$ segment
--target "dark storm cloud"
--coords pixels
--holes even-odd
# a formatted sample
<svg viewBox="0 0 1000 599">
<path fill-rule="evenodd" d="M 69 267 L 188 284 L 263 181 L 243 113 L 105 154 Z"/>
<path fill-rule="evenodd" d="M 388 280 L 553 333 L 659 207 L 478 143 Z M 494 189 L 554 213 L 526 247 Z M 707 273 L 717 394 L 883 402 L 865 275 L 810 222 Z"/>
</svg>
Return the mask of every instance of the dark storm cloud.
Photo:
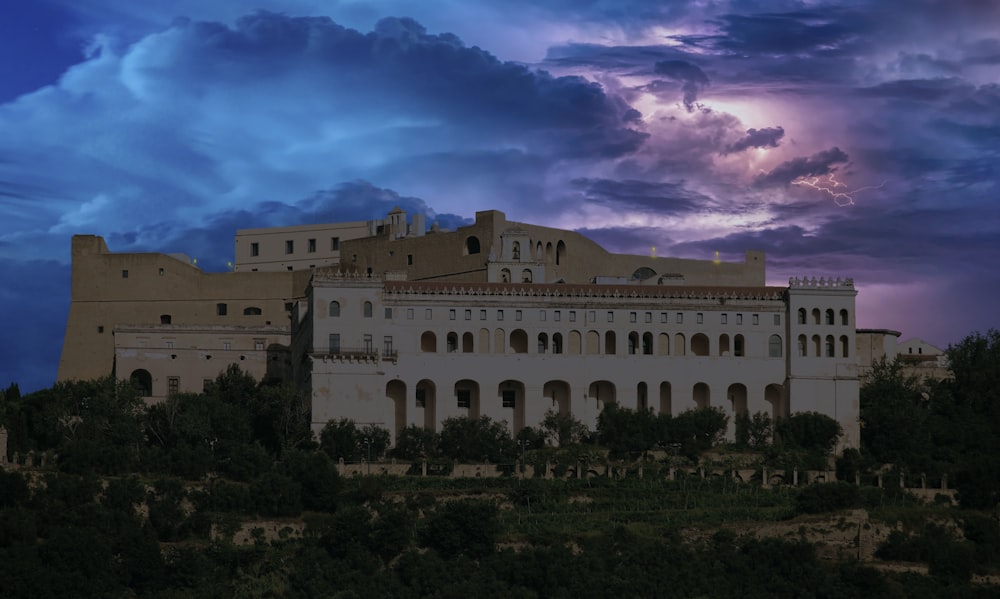
<svg viewBox="0 0 1000 599">
<path fill-rule="evenodd" d="M 688 112 L 692 112 L 699 93 L 703 88 L 709 85 L 709 79 L 699 67 L 689 62 L 678 60 L 669 60 L 656 63 L 654 70 L 656 74 L 664 75 L 681 83 L 683 92 L 683 102 Z"/>
<path fill-rule="evenodd" d="M 860 89 L 859 93 L 869 96 L 920 101 L 935 101 L 968 96 L 975 87 L 958 78 L 937 78 L 935 79 L 913 79 L 888 81 L 871 87 Z"/>
<path fill-rule="evenodd" d="M 758 188 L 784 186 L 801 177 L 818 176 L 828 174 L 836 170 L 834 164 L 847 163 L 848 155 L 837 147 L 833 147 L 807 157 L 799 157 L 782 163 L 769 172 L 758 175 L 754 180 L 753 185 Z"/>
<path fill-rule="evenodd" d="M 740 15 L 736 14 L 723 15 L 716 20 L 720 33 L 708 35 L 682 35 L 675 38 L 684 43 L 695 47 L 740 54 L 779 56 L 812 53 L 830 53 L 849 45 L 856 35 L 856 30 L 849 25 L 849 16 L 841 11 L 826 8 L 823 12 L 796 12 Z"/>
<path fill-rule="evenodd" d="M 740 152 L 750 148 L 754 148 L 777 147 L 779 141 L 784 135 L 784 128 L 780 127 L 773 127 L 757 129 L 751 128 L 746 131 L 746 136 L 729 145 L 723 150 L 722 154 L 728 154 Z"/>
<path fill-rule="evenodd" d="M 632 180 L 593 179 L 582 178 L 571 181 L 573 187 L 580 190 L 585 201 L 613 207 L 622 210 L 636 210 L 651 211 L 660 214 L 682 214 L 700 210 L 713 203 L 712 199 L 704 195 L 686 188 L 683 181 L 677 182 L 664 182 Z"/>
</svg>

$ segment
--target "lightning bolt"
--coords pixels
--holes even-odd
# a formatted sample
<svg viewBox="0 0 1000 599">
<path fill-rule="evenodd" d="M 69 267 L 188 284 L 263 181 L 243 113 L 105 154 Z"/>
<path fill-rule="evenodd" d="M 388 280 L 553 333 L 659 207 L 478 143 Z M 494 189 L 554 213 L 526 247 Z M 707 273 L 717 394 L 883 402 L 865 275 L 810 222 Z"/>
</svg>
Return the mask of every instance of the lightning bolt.
<svg viewBox="0 0 1000 599">
<path fill-rule="evenodd" d="M 820 177 L 802 178 L 792 182 L 792 184 L 806 186 L 825 193 L 831 196 L 837 206 L 842 207 L 855 205 L 854 194 L 867 190 L 882 188 L 887 182 L 883 181 L 878 185 L 871 185 L 848 191 L 842 191 L 838 188 L 846 188 L 845 184 L 837 180 L 834 173 L 830 173 L 826 183 L 820 182 Z"/>
</svg>

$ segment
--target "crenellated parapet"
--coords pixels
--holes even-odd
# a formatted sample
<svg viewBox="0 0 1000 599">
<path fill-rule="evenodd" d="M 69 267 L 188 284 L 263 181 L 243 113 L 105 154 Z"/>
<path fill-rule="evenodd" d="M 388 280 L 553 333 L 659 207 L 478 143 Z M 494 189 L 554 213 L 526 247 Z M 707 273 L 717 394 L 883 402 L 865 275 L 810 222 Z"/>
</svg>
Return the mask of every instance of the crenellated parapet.
<svg viewBox="0 0 1000 599">
<path fill-rule="evenodd" d="M 789 277 L 789 288 L 829 288 L 854 289 L 854 283 L 853 278 L 845 278 L 837 277 L 836 279 L 823 277 L 818 278 L 814 277 L 805 277 L 801 278 L 795 277 Z"/>
<path fill-rule="evenodd" d="M 779 287 L 677 287 L 665 286 L 542 284 L 519 284 L 491 283 L 467 284 L 424 282 L 410 282 L 386 281 L 385 291 L 388 296 L 419 296 L 423 295 L 525 297 L 544 297 L 589 299 L 671 299 L 725 302 L 729 300 L 780 301 L 785 288 Z"/>
</svg>

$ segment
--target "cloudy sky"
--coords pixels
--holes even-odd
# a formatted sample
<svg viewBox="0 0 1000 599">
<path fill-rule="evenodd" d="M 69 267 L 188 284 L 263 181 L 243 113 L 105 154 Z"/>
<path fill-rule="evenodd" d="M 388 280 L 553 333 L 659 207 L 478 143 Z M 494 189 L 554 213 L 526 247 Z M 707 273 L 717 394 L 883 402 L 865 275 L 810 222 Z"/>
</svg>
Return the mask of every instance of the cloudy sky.
<svg viewBox="0 0 1000 599">
<path fill-rule="evenodd" d="M 859 289 L 859 327 L 895 329 L 941 346 L 998 325 L 994 294 L 1000 286 L 1000 3 L 985 0 L 731 1 L 563 0 L 167 0 L 155 3 L 110 0 L 7 0 L 0 9 L 0 348 L 0 386 L 16 380 L 26 392 L 54 381 L 68 306 L 70 238 L 79 232 L 103 235 L 113 251 L 185 252 L 207 270 L 226 270 L 235 229 L 379 217 L 395 203 L 453 228 L 482 209 L 503 209 L 510 219 L 580 230 L 614 251 L 690 257 L 741 260 L 746 248 L 767 251 L 769 284 L 785 284 L 789 276 L 853 276 Z"/>
</svg>

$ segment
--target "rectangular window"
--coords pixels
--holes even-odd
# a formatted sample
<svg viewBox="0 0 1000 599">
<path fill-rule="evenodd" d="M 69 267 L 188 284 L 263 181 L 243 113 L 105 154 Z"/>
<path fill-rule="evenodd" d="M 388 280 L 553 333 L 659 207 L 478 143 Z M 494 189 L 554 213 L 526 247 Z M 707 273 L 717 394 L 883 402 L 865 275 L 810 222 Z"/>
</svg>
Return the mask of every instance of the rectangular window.
<svg viewBox="0 0 1000 599">
<path fill-rule="evenodd" d="M 521 321 L 522 319 L 522 311 L 520 310 L 516 310 L 515 313 L 515 320 L 517 321 Z"/>
<path fill-rule="evenodd" d="M 316 251 L 316 239 L 308 239 L 307 246 L 307 252 L 311 253 L 315 253 Z"/>
<path fill-rule="evenodd" d="M 425 407 L 426 397 L 426 390 L 422 388 L 418 388 L 416 391 L 416 407 L 421 408 Z"/>
<path fill-rule="evenodd" d="M 373 338 L 371 334 L 363 334 L 363 349 L 365 353 L 373 353 Z"/>
<path fill-rule="evenodd" d="M 752 324 L 754 325 L 758 325 L 759 323 L 759 315 L 757 314 L 753 314 L 752 317 Z"/>
<path fill-rule="evenodd" d="M 384 308 L 384 318 L 387 319 L 392 319 L 393 315 L 393 311 L 392 308 Z"/>
<path fill-rule="evenodd" d="M 597 321 L 596 320 L 596 312 L 594 311 L 589 311 L 588 314 L 588 322 L 592 323 Z"/>
<path fill-rule="evenodd" d="M 471 320 L 472 318 L 472 310 L 467 308 L 464 312 L 464 319 L 467 320 Z"/>
<path fill-rule="evenodd" d="M 432 310 L 431 308 L 427 308 L 426 310 L 425 308 L 425 320 L 431 320 L 433 316 L 432 315 Z"/>
<path fill-rule="evenodd" d="M 294 253 L 294 241 L 292 240 L 286 240 L 285 243 L 285 252 L 286 254 L 290 254 Z"/>
<path fill-rule="evenodd" d="M 98 334 L 102 334 L 104 331 L 104 327 L 103 325 L 99 325 L 98 324 L 97 329 Z"/>
<path fill-rule="evenodd" d="M 775 314 L 773 318 L 773 323 L 776 327 L 781 325 L 781 318 L 779 314 Z"/>
<path fill-rule="evenodd" d="M 697 313 L 696 316 L 696 324 L 703 324 L 704 320 L 704 318 L 703 313 Z"/>
<path fill-rule="evenodd" d="M 504 311 L 501 309 L 497 311 L 497 320 L 499 321 L 503 321 L 504 319 Z"/>
<path fill-rule="evenodd" d="M 167 390 L 168 392 L 168 396 L 172 396 L 176 395 L 179 391 L 179 377 L 168 377 L 167 382 L 168 386 Z"/>
<path fill-rule="evenodd" d="M 546 311 L 544 310 L 540 310 L 539 313 L 539 320 L 544 322 L 545 320 L 546 322 Z"/>
<path fill-rule="evenodd" d="M 502 393 L 502 408 L 514 408 L 516 400 L 516 392 L 513 390 L 503 390 Z"/>
<path fill-rule="evenodd" d="M 340 241 L 339 237 L 331 237 L 331 251 L 339 251 L 340 249 Z"/>
<path fill-rule="evenodd" d="M 165 342 L 166 348 L 171 349 L 174 347 L 174 342 L 172 341 L 167 341 Z"/>
<path fill-rule="evenodd" d="M 165 272 L 164 268 L 159 268 L 158 271 L 159 276 L 164 276 Z"/>
<path fill-rule="evenodd" d="M 728 319 L 728 315 L 726 313 L 722 313 L 724 314 L 721 314 L 721 318 L 720 322 L 724 325 L 727 324 Z"/>
<path fill-rule="evenodd" d="M 484 310 L 480 310 L 479 320 L 486 320 L 487 316 L 487 310 L 483 309 Z"/>
<path fill-rule="evenodd" d="M 231 350 L 231 342 L 224 342 L 224 350 Z"/>
<path fill-rule="evenodd" d="M 471 408 L 471 391 L 467 389 L 458 389 L 457 392 L 457 406 L 460 408 Z"/>
<path fill-rule="evenodd" d="M 253 257 L 259 256 L 259 243 L 257 242 L 252 242 L 250 245 L 250 255 Z"/>
<path fill-rule="evenodd" d="M 637 321 L 637 313 L 635 312 L 630 312 L 629 317 L 629 322 L 632 323 L 636 323 Z"/>
<path fill-rule="evenodd" d="M 736 324 L 738 325 L 742 325 L 743 323 L 743 316 L 741 313 L 737 313 L 739 314 L 736 314 Z"/>
<path fill-rule="evenodd" d="M 561 321 L 561 312 L 560 310 L 556 310 L 555 312 L 554 310 L 554 321 L 558 322 Z"/>
<path fill-rule="evenodd" d="M 263 339 L 255 339 L 254 342 L 254 349 L 258 351 L 264 350 L 265 346 L 265 340 Z"/>
<path fill-rule="evenodd" d="M 340 343 L 340 334 L 329 334 L 329 353 L 335 354 L 340 352 L 341 348 Z"/>
<path fill-rule="evenodd" d="M 679 312 L 675 314 L 677 315 L 675 320 L 677 324 L 683 324 L 683 313 Z"/>
<path fill-rule="evenodd" d="M 572 322 L 576 322 L 576 311 L 570 311 L 569 314 L 569 321 Z"/>
<path fill-rule="evenodd" d="M 227 309 L 228 311 L 227 304 L 225 303 L 218 303 L 217 306 L 217 315 L 222 316 L 223 316 L 227 315 Z"/>
<path fill-rule="evenodd" d="M 668 313 L 664 312 L 661 312 L 660 317 L 660 322 L 663 323 L 668 323 Z"/>
<path fill-rule="evenodd" d="M 645 323 L 651 323 L 652 321 L 652 313 L 650 312 L 646 312 L 644 318 Z"/>
<path fill-rule="evenodd" d="M 123 279 L 127 279 L 129 276 L 129 272 L 126 268 L 121 271 L 121 275 Z"/>
<path fill-rule="evenodd" d="M 614 320 L 614 312 L 612 311 L 608 311 L 607 314 L 607 322 L 613 322 Z"/>
<path fill-rule="evenodd" d="M 383 341 L 383 351 L 384 355 L 388 355 L 389 356 L 393 355 L 393 340 L 392 336 L 384 336 Z"/>
<path fill-rule="evenodd" d="M 455 320 L 456 318 L 456 310 L 454 309 L 450 309 L 449 312 L 449 320 Z"/>
<path fill-rule="evenodd" d="M 407 308 L 406 313 L 406 319 L 409 320 L 413 320 L 414 316 L 414 312 L 413 308 Z"/>
<path fill-rule="evenodd" d="M 407 264 L 408 266 L 412 266 L 414 263 L 413 256 L 412 254 L 408 254 L 407 257 Z"/>
</svg>

